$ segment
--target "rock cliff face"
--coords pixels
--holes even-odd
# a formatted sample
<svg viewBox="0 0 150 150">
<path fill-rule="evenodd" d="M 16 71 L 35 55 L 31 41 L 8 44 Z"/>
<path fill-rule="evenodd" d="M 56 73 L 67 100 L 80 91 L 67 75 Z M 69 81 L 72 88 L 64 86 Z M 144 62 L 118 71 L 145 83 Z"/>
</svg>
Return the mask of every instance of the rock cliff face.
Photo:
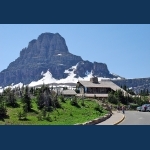
<svg viewBox="0 0 150 150">
<path fill-rule="evenodd" d="M 59 79 L 64 78 L 68 75 L 64 73 L 65 69 L 67 69 L 77 64 L 78 62 L 78 66 L 76 70 L 76 75 L 81 77 L 85 76 L 85 72 L 93 70 L 93 74 L 97 76 L 106 77 L 114 77 L 109 72 L 106 64 L 94 62 L 94 63 L 87 61 L 81 60 L 83 59 L 79 56 L 74 55 L 69 52 L 65 40 L 60 34 L 56 33 L 57 34 L 49 33 L 42 33 L 38 38 L 33 40 L 29 42 L 28 47 L 25 48 L 21 50 L 20 55 L 17 59 L 9 64 L 8 68 L 0 72 L 0 86 L 5 86 L 9 85 L 13 83 L 16 84 L 20 82 L 27 84 L 33 81 L 37 81 L 38 80 L 42 77 L 41 74 L 42 71 L 46 72 L 49 68 L 49 70 L 52 74 L 54 78 Z"/>
<path fill-rule="evenodd" d="M 114 76 L 111 74 L 110 74 L 106 64 L 102 63 L 94 62 L 94 63 L 87 61 L 80 61 L 78 64 L 77 68 L 75 72 L 76 76 L 79 77 L 79 76 L 81 77 L 85 77 L 85 76 L 87 72 L 91 72 L 92 69 L 92 71 L 94 76 L 101 77 L 113 78 Z"/>
</svg>

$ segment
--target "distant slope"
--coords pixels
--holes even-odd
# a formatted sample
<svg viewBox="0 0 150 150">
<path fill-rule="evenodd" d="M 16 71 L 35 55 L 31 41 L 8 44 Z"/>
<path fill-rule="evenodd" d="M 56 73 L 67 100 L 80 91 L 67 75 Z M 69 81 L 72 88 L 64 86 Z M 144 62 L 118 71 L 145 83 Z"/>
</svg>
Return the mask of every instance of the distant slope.
<svg viewBox="0 0 150 150">
<path fill-rule="evenodd" d="M 136 93 L 140 93 L 142 89 L 143 91 L 144 89 L 147 90 L 148 89 L 150 93 L 150 78 L 137 78 L 135 79 L 126 79 L 116 80 L 112 80 L 113 82 L 120 86 L 124 86 L 125 84 L 128 88 L 132 88 L 132 90 Z"/>
</svg>

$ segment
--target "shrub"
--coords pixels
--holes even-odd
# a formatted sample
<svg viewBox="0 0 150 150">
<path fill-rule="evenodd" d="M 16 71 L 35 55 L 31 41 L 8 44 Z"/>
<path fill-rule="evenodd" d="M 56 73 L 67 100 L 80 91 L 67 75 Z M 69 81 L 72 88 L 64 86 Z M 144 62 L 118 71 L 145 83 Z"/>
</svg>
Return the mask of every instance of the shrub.
<svg viewBox="0 0 150 150">
<path fill-rule="evenodd" d="M 98 104 L 97 104 L 94 109 L 99 112 L 102 113 L 103 112 L 103 108 Z"/>
<path fill-rule="evenodd" d="M 42 113 L 39 113 L 37 117 L 38 121 L 42 121 L 43 120 Z"/>
<path fill-rule="evenodd" d="M 27 112 L 23 110 L 19 110 L 21 111 L 18 111 L 17 116 L 19 120 L 26 120 L 27 118 Z"/>
<path fill-rule="evenodd" d="M 84 100 L 82 100 L 81 105 L 84 106 L 85 106 Z"/>
<path fill-rule="evenodd" d="M 58 108 L 62 108 L 61 105 L 57 99 L 53 102 L 55 103 L 55 107 Z"/>
<path fill-rule="evenodd" d="M 57 117 L 55 116 L 54 115 L 54 120 L 57 121 Z"/>
<path fill-rule="evenodd" d="M 52 122 L 52 118 L 50 117 L 49 112 L 45 119 L 50 122 Z"/>
<path fill-rule="evenodd" d="M 71 111 L 70 116 L 73 116 L 72 112 Z"/>
<path fill-rule="evenodd" d="M 65 104 L 65 100 L 64 96 L 61 95 L 60 98 L 61 102 L 64 102 Z"/>
<path fill-rule="evenodd" d="M 138 104 L 130 104 L 130 109 L 135 110 L 136 110 L 136 109 L 138 106 Z"/>
<path fill-rule="evenodd" d="M 79 108 L 80 107 L 77 101 L 77 100 L 76 96 L 72 98 L 70 102 L 72 106 L 75 106 Z"/>
<path fill-rule="evenodd" d="M 41 110 L 37 117 L 38 121 L 46 120 L 50 122 L 52 122 L 52 117 L 51 119 L 49 112 L 48 114 L 44 108 L 42 111 Z"/>
<path fill-rule="evenodd" d="M 107 99 L 110 103 L 117 104 L 118 102 L 118 98 L 111 93 L 110 92 Z"/>
<path fill-rule="evenodd" d="M 43 118 L 46 118 L 47 113 L 46 110 L 45 106 L 42 110 L 42 114 Z"/>
<path fill-rule="evenodd" d="M 23 119 L 27 119 L 27 112 L 23 111 L 22 116 L 23 117 L 25 118 Z"/>
<path fill-rule="evenodd" d="M 22 114 L 22 112 L 20 110 L 17 114 L 18 119 L 21 120 Z"/>
<path fill-rule="evenodd" d="M 52 112 L 54 109 L 51 105 L 49 108 L 49 112 Z"/>
</svg>

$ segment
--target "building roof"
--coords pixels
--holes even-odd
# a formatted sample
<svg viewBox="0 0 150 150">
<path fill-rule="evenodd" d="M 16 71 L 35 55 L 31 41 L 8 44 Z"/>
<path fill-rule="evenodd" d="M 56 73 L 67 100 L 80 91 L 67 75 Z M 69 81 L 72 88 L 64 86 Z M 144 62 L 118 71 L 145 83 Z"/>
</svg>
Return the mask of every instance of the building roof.
<svg viewBox="0 0 150 150">
<path fill-rule="evenodd" d="M 76 95 L 77 93 L 73 90 L 64 90 L 60 93 L 63 95 Z"/>
<path fill-rule="evenodd" d="M 124 89 L 121 88 L 117 85 L 111 81 L 109 80 L 102 80 L 101 82 L 95 83 L 94 83 L 90 81 L 79 81 L 77 82 L 83 85 L 83 86 L 88 88 L 92 87 L 99 88 L 97 87 L 101 88 L 99 87 L 104 88 L 110 88 L 115 91 L 118 90 L 120 90 L 124 92 L 124 94 L 127 93 Z"/>
</svg>

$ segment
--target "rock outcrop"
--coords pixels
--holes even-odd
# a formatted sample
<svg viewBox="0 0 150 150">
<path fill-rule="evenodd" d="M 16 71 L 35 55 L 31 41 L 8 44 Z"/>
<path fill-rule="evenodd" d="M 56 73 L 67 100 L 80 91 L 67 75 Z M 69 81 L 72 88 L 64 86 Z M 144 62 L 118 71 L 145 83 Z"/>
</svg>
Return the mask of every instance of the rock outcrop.
<svg viewBox="0 0 150 150">
<path fill-rule="evenodd" d="M 75 72 L 76 76 L 79 77 L 79 76 L 81 77 L 85 77 L 86 74 L 92 70 L 94 76 L 101 77 L 111 78 L 115 77 L 114 75 L 110 74 L 109 70 L 108 69 L 106 64 L 102 63 L 94 62 L 94 63 L 87 61 L 80 61 L 78 64 L 77 68 Z"/>
</svg>

